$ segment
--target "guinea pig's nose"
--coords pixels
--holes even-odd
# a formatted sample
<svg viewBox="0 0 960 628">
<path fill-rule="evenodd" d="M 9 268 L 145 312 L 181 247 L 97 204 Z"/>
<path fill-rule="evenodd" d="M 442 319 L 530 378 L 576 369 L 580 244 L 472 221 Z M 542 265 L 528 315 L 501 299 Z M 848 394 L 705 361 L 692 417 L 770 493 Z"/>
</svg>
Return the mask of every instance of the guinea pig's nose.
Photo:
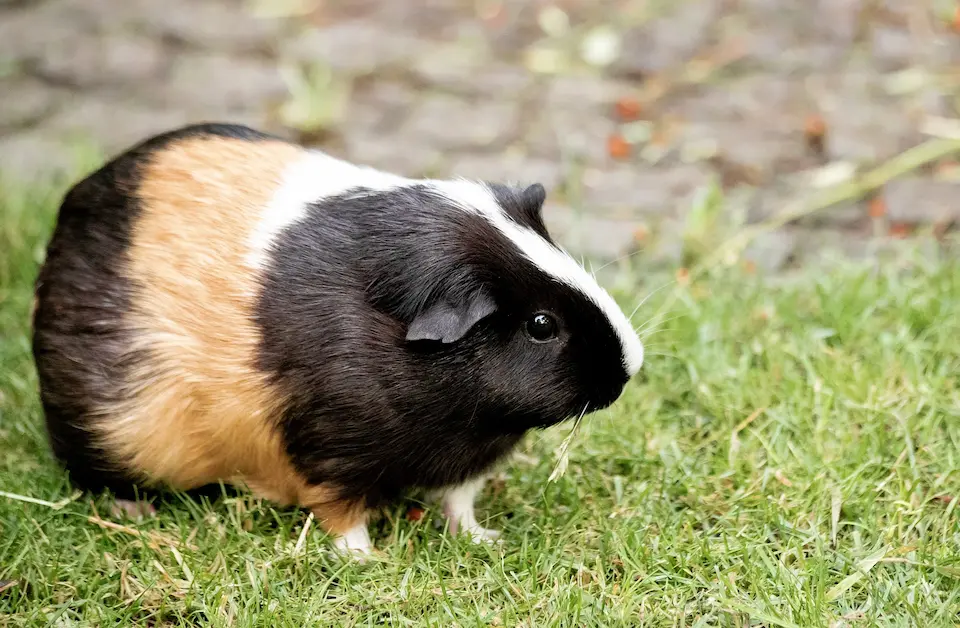
<svg viewBox="0 0 960 628">
<path fill-rule="evenodd" d="M 607 385 L 594 391 L 591 399 L 588 404 L 588 411 L 591 412 L 601 410 L 610 406 L 620 397 L 628 379 L 625 378 L 618 381 L 614 381 Z"/>
</svg>

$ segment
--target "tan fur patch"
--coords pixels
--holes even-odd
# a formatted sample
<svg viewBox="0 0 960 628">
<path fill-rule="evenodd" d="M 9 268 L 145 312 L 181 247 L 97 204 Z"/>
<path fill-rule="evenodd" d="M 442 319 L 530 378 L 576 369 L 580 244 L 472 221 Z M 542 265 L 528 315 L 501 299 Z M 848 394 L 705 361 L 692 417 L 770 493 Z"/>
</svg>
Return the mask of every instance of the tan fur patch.
<svg viewBox="0 0 960 628">
<path fill-rule="evenodd" d="M 211 137 L 183 140 L 156 154 L 146 169 L 139 195 L 145 212 L 135 227 L 128 274 L 139 286 L 129 322 L 138 333 L 137 350 L 147 350 L 153 359 L 136 366 L 124 404 L 108 410 L 103 437 L 120 462 L 152 480 L 184 490 L 217 481 L 244 483 L 261 496 L 283 504 L 299 504 L 331 513 L 315 513 L 338 528 L 344 519 L 362 517 L 353 506 L 338 504 L 331 487 L 309 487 L 290 464 L 273 421 L 283 406 L 283 397 L 254 366 L 260 336 L 252 317 L 257 287 L 256 271 L 245 264 L 251 234 L 282 179 L 286 166 L 302 154 L 299 147 L 278 141 L 249 142 Z"/>
</svg>

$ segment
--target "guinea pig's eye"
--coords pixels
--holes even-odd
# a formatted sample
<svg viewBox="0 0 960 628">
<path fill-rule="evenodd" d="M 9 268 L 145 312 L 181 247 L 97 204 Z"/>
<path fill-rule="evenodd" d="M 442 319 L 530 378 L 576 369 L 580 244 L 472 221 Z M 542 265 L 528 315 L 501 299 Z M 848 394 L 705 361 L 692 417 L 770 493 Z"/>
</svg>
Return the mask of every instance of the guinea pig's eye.
<svg viewBox="0 0 960 628">
<path fill-rule="evenodd" d="M 547 342 L 557 337 L 557 324 L 554 318 L 547 314 L 539 313 L 526 321 L 525 326 L 525 331 L 529 338 L 537 342 Z"/>
</svg>

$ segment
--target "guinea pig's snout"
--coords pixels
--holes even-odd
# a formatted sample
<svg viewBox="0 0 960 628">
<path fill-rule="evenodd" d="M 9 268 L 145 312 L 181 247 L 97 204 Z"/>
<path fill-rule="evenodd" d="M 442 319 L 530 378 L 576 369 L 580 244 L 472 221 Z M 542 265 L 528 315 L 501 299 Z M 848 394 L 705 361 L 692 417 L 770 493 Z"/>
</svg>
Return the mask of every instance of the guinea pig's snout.
<svg viewBox="0 0 960 628">
<path fill-rule="evenodd" d="M 596 386 L 591 392 L 591 397 L 587 405 L 588 412 L 598 411 L 608 407 L 618 400 L 621 395 L 626 384 L 629 380 L 629 376 L 625 373 L 619 378 L 613 378 L 607 384 L 600 386 Z"/>
</svg>

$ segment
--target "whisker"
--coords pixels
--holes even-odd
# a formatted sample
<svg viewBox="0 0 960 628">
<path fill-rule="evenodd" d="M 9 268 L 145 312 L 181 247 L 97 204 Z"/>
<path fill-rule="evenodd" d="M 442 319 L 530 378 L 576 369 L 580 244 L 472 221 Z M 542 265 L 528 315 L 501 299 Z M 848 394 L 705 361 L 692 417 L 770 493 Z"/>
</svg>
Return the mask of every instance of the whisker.
<svg viewBox="0 0 960 628">
<path fill-rule="evenodd" d="M 678 331 L 678 328 L 657 328 L 647 333 L 642 335 L 638 334 L 643 341 L 646 342 L 646 340 L 657 334 L 661 332 L 668 331 Z"/>
<path fill-rule="evenodd" d="M 597 273 L 598 272 L 611 265 L 630 258 L 642 252 L 642 249 L 637 249 L 632 252 L 625 254 L 617 258 L 606 263 L 597 269 Z"/>
<path fill-rule="evenodd" d="M 642 306 L 654 295 L 661 290 L 667 287 L 676 282 L 676 280 L 672 280 L 667 283 L 662 285 L 654 290 L 641 300 L 639 304 L 633 310 L 628 318 L 628 320 L 632 321 L 633 316 L 637 313 Z"/>
<path fill-rule="evenodd" d="M 679 314 L 672 317 L 665 319 L 658 320 L 654 318 L 645 323 L 639 327 L 635 329 L 635 333 L 639 334 L 645 329 L 652 324 L 662 325 L 675 320 L 684 316 L 683 314 Z"/>
<path fill-rule="evenodd" d="M 657 352 L 645 352 L 645 356 L 654 355 L 654 356 L 667 357 L 673 358 L 679 360 L 684 360 L 679 356 L 673 353 Z"/>
</svg>

